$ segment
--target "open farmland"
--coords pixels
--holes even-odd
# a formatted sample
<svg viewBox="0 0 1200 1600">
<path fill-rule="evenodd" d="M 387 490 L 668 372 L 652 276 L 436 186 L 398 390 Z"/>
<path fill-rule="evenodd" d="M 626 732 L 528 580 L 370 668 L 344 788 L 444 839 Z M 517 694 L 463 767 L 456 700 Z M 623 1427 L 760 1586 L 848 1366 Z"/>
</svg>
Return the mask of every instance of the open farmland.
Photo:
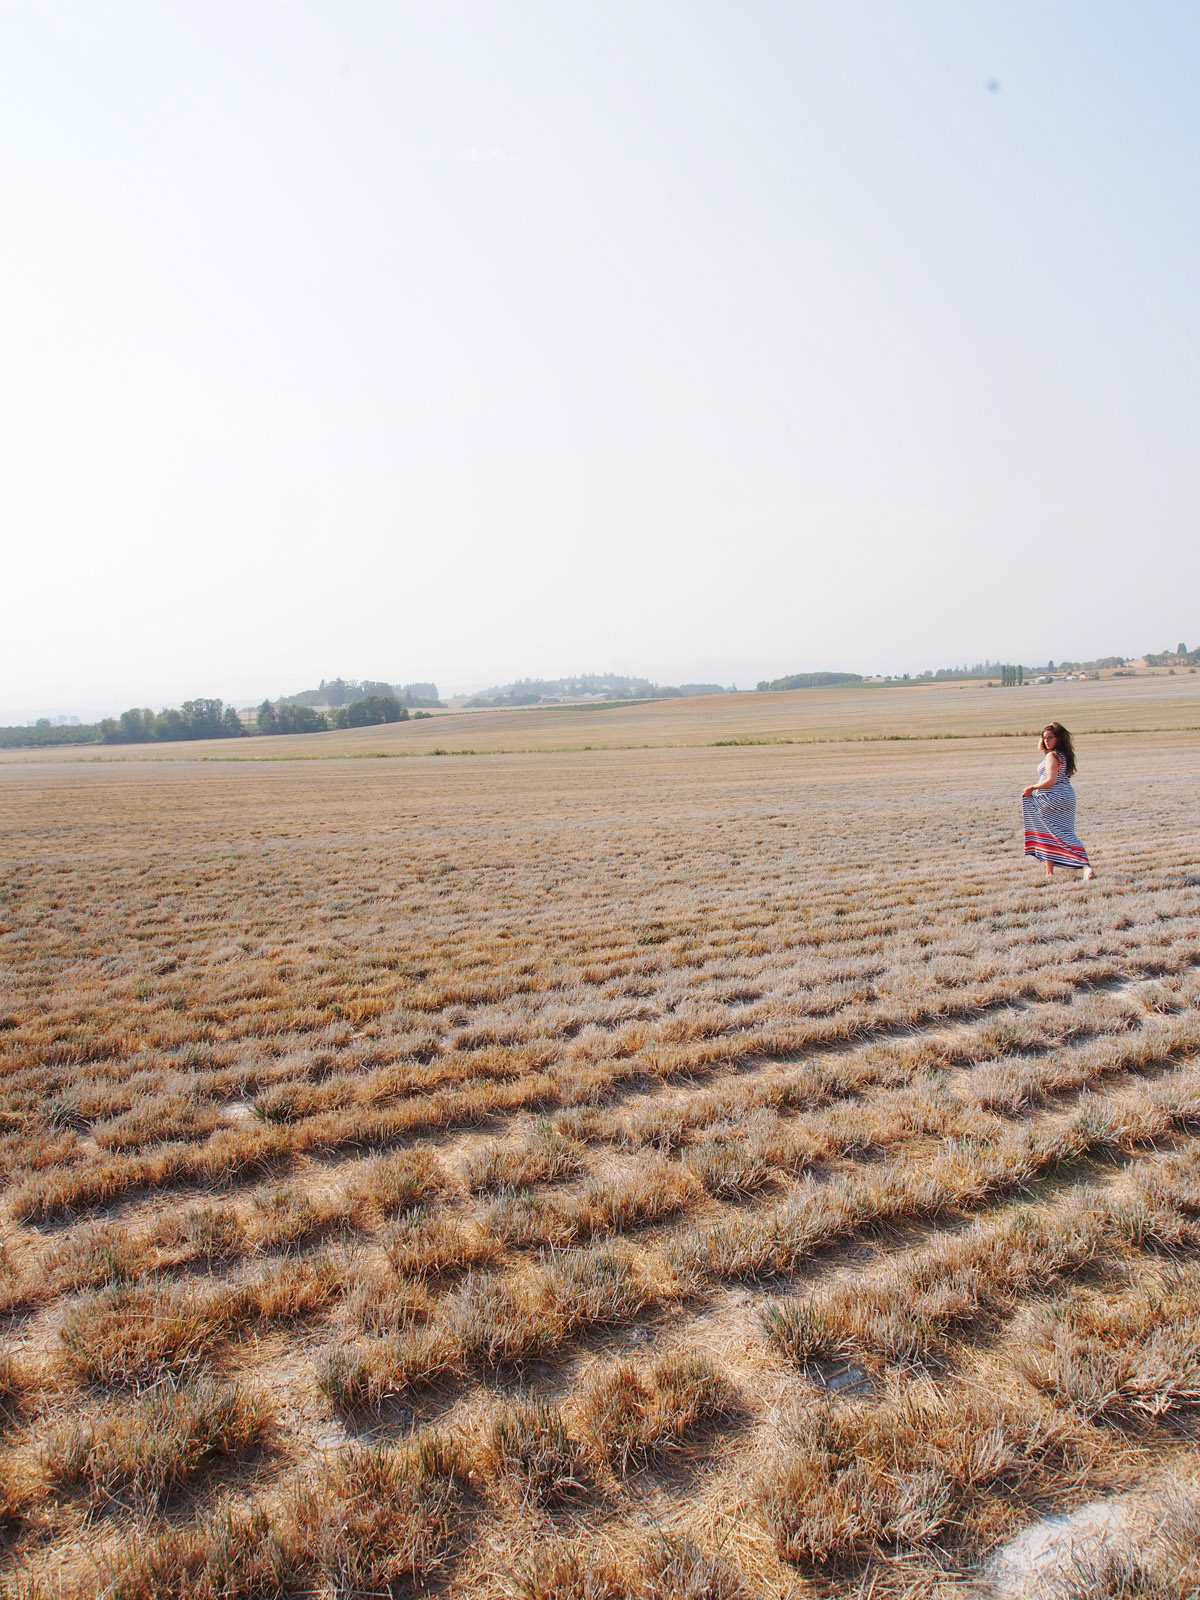
<svg viewBox="0 0 1200 1600">
<path fill-rule="evenodd" d="M 985 733 L 1000 737 L 1028 736 L 1056 717 L 1077 732 L 1200 731 L 1200 675 L 1189 674 L 1040 684 L 1005 691 L 977 681 L 919 685 L 877 685 L 573 706 L 443 712 L 401 723 L 313 734 L 129 746 L 58 747 L 54 760 L 225 760 L 363 758 L 703 746 L 727 744 L 973 738 Z M 3 752 L 1 761 L 42 761 L 44 750 Z"/>
<path fill-rule="evenodd" d="M 0 1027 L 4 1355 L 0 1362 L 0 1511 L 8 1597 L 398 1595 L 420 1585 L 470 1600 L 968 1593 L 995 1547 L 1044 1515 L 1131 1489 L 1200 1481 L 1200 816 L 1200 714 L 1194 680 L 1019 691 L 915 690 L 876 700 L 860 742 L 718 745 L 729 738 L 806 738 L 802 696 L 757 696 L 742 726 L 720 701 L 555 715 L 558 752 L 389 761 L 117 759 L 0 762 Z M 1080 739 L 1080 829 L 1100 873 L 1090 886 L 1021 859 L 1019 792 L 1037 757 L 1009 733 L 1060 711 L 1068 724 L 1170 729 Z M 915 737 L 935 695 L 980 708 L 955 741 Z M 1136 1592 L 1195 1593 L 1177 1547 Z M 582 750 L 618 714 L 644 748 Z M 504 738 L 536 744 L 547 713 L 506 713 Z M 1134 1593 L 1118 1569 L 1069 1593 Z M 436 741 L 433 722 L 366 734 Z"/>
</svg>

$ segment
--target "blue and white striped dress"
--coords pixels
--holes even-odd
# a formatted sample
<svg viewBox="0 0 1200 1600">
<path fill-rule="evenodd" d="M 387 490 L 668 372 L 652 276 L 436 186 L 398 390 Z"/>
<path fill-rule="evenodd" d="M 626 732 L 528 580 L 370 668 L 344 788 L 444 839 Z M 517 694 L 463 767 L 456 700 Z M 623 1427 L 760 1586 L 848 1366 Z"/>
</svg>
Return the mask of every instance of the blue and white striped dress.
<svg viewBox="0 0 1200 1600">
<path fill-rule="evenodd" d="M 1066 772 L 1065 762 L 1059 757 L 1059 777 L 1052 788 L 1036 791 L 1023 800 L 1025 840 L 1025 854 L 1046 862 L 1078 869 L 1089 867 L 1088 853 L 1075 832 L 1076 795 Z M 1038 782 L 1044 782 L 1047 776 L 1047 762 L 1044 758 L 1038 768 Z"/>
</svg>

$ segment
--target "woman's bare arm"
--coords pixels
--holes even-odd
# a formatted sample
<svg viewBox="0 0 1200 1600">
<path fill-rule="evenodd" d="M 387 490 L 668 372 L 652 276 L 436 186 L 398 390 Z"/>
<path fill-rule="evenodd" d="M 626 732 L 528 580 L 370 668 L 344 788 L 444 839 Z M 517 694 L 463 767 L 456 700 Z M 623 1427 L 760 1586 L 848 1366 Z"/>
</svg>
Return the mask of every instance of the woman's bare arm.
<svg viewBox="0 0 1200 1600">
<path fill-rule="evenodd" d="M 1052 751 L 1046 754 L 1047 774 L 1045 780 L 1025 788 L 1022 792 L 1022 798 L 1027 798 L 1034 792 L 1051 788 L 1055 785 L 1058 780 L 1061 757 Z"/>
</svg>

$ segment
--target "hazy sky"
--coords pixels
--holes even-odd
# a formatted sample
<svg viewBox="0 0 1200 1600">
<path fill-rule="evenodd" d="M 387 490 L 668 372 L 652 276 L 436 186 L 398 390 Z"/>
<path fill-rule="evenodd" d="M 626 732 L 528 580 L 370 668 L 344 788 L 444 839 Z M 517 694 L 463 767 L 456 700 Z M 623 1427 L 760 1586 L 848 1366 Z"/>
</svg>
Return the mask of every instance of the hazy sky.
<svg viewBox="0 0 1200 1600">
<path fill-rule="evenodd" d="M 730 682 L 813 668 L 900 671 L 989 656 L 1028 661 L 1200 643 L 1200 138 L 1200 7 L 1186 0 L 560 0 L 550 3 L 371 0 L 4 0 L 0 13 L 0 574 L 0 716 L 102 711 L 213 692 L 243 703 L 337 675 L 436 680 L 444 691 L 520 676 L 607 669 Z"/>
</svg>

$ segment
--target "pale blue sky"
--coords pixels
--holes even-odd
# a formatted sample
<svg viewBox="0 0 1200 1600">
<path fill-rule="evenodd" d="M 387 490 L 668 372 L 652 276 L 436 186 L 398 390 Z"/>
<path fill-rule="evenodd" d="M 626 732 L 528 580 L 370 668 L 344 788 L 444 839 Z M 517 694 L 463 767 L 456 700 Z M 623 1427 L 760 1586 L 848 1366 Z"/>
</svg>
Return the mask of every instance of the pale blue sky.
<svg viewBox="0 0 1200 1600">
<path fill-rule="evenodd" d="M 817 667 L 896 672 L 990 655 L 1027 661 L 1200 643 L 1200 318 L 1200 8 L 1186 0 L 903 0 L 546 3 L 7 0 L 0 12 L 1 507 L 6 607 L 0 642 L 0 715 L 103 710 L 209 692 L 246 702 L 334 674 L 438 681 L 445 691 L 523 675 L 621 668 L 661 679 L 739 681 Z"/>
</svg>

